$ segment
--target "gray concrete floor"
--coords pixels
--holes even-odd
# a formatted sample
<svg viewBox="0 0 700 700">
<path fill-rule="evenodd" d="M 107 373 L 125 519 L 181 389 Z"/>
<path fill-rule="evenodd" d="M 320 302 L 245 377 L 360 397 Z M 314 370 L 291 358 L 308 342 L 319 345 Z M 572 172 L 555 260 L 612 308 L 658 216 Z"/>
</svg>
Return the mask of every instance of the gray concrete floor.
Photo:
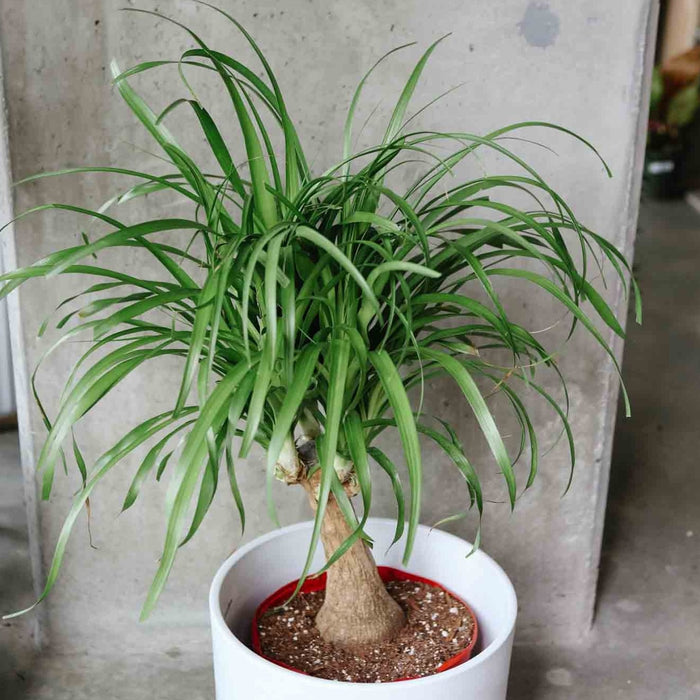
<svg viewBox="0 0 700 700">
<path fill-rule="evenodd" d="M 583 648 L 515 647 L 509 696 L 516 700 L 579 700 L 618 698 L 645 700 L 700 698 L 700 516 L 700 471 L 697 467 L 700 450 L 700 392 L 700 215 L 681 201 L 647 204 L 642 207 L 635 254 L 635 273 L 644 294 L 644 325 L 638 327 L 630 316 L 622 371 L 632 404 L 632 417 L 626 420 L 620 412 L 616 429 L 595 626 Z"/>
<path fill-rule="evenodd" d="M 33 590 L 27 543 L 27 535 L 21 472 L 19 464 L 19 447 L 16 432 L 0 432 L 0 615 L 30 604 Z M 32 624 L 30 618 L 25 617 L 14 620 L 0 622 L 0 698 L 4 699 L 7 695 L 7 688 L 21 688 L 26 677 L 27 661 L 31 658 L 34 645 L 31 632 Z"/>
<path fill-rule="evenodd" d="M 511 700 L 585 700 L 615 698 L 688 700 L 700 697 L 700 510 L 698 506 L 700 437 L 697 427 L 700 410 L 700 216 L 681 201 L 643 206 L 635 265 L 645 300 L 645 324 L 640 328 L 630 322 L 623 371 L 633 405 L 632 419 L 618 418 L 596 621 L 585 643 L 579 647 L 515 646 L 509 696 Z M 131 658 L 127 651 L 107 658 L 61 656 L 56 650 L 40 655 L 33 654 L 29 623 L 22 619 L 0 626 L 0 699 L 5 700 L 78 700 L 82 698 L 176 699 L 203 700 L 214 696 L 209 660 L 173 658 L 155 649 L 151 658 Z M 16 434 L 0 434 L 0 610 L 15 609 L 31 597 Z"/>
</svg>

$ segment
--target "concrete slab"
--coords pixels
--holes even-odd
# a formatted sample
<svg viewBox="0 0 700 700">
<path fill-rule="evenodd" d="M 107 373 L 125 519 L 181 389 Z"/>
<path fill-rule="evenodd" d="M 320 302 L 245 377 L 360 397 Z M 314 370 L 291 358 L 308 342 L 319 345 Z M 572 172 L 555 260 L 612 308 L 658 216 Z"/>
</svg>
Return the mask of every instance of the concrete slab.
<svg viewBox="0 0 700 700">
<path fill-rule="evenodd" d="M 0 608 L 5 612 L 32 604 L 33 584 L 29 553 L 27 523 L 23 494 L 23 482 L 20 464 L 18 436 L 16 432 L 0 432 Z M 11 621 L 0 621 L 0 697 L 4 697 L 5 688 L 12 687 L 21 688 L 24 684 L 36 646 L 33 634 L 33 620 L 27 616 Z"/>
</svg>

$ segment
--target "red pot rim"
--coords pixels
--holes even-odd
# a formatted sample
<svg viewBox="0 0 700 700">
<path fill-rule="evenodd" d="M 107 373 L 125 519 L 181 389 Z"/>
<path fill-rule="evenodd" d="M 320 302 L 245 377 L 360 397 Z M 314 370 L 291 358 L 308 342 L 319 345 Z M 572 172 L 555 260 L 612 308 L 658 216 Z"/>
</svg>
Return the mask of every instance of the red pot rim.
<svg viewBox="0 0 700 700">
<path fill-rule="evenodd" d="M 440 584 L 430 579 L 401 570 L 385 566 L 377 566 L 381 578 L 385 583 L 391 581 L 412 581 L 427 584 L 445 591 L 465 606 L 473 618 L 474 624 L 474 631 L 469 646 L 451 657 L 435 670 L 436 674 L 455 667 L 469 660 L 472 654 L 478 638 L 478 621 L 472 609 L 462 598 Z M 270 662 L 289 670 L 305 675 L 309 675 L 302 671 L 262 653 L 258 628 L 258 621 L 269 609 L 283 604 L 293 593 L 298 583 L 298 579 L 283 586 L 266 598 L 256 609 L 251 626 L 251 647 L 260 656 Z M 326 583 L 326 573 L 314 578 L 307 578 L 300 590 L 301 593 L 317 592 L 325 589 Z M 405 677 L 392 682 L 410 680 L 418 677 Z"/>
</svg>

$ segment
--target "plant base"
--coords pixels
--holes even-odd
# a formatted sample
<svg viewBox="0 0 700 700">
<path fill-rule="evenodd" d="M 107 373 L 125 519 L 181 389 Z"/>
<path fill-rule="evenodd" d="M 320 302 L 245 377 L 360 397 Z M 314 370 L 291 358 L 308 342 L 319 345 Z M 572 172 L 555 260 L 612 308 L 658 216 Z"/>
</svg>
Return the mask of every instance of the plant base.
<svg viewBox="0 0 700 700">
<path fill-rule="evenodd" d="M 323 601 L 326 576 L 306 580 L 298 597 L 282 608 L 296 588 L 297 580 L 287 584 L 266 599 L 257 609 L 252 626 L 252 647 L 261 656 L 286 668 L 317 677 L 340 681 L 372 683 L 404 680 L 432 675 L 456 666 L 469 659 L 477 641 L 478 628 L 474 614 L 462 600 L 435 582 L 391 567 L 378 567 L 379 573 L 393 599 L 402 607 L 408 622 L 394 639 L 351 652 L 324 642 L 314 624 L 314 619 Z"/>
</svg>

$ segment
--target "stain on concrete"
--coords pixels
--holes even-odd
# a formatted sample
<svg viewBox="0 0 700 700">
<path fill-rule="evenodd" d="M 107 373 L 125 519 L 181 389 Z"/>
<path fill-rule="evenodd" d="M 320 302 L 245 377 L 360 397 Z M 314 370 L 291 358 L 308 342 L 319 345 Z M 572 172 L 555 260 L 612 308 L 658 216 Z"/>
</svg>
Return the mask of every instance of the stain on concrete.
<svg viewBox="0 0 700 700">
<path fill-rule="evenodd" d="M 532 46 L 543 48 L 547 48 L 555 43 L 560 31 L 560 20 L 557 14 L 552 11 L 547 2 L 530 2 L 521 21 L 517 25 L 521 36 Z"/>
<path fill-rule="evenodd" d="M 621 599 L 615 604 L 617 609 L 623 612 L 628 613 L 633 613 L 637 612 L 641 609 L 641 605 L 639 602 L 629 599 Z"/>
<path fill-rule="evenodd" d="M 558 687 L 568 687 L 573 685 L 573 677 L 571 672 L 565 668 L 552 668 L 546 672 L 546 679 L 550 685 Z"/>
</svg>

